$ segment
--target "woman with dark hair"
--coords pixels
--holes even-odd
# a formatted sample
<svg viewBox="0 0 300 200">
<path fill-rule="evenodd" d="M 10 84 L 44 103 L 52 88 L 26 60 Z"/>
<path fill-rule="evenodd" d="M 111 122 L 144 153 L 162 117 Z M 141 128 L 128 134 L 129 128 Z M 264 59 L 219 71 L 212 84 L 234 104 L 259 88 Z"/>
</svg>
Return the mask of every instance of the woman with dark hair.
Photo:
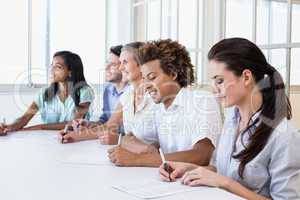
<svg viewBox="0 0 300 200">
<path fill-rule="evenodd" d="M 300 135 L 290 122 L 291 116 L 291 107 L 285 92 L 285 87 L 279 72 L 267 62 L 265 57 L 259 48 L 248 40 L 240 38 L 233 38 L 223 40 L 213 46 L 208 55 L 209 63 L 215 94 L 225 108 L 227 108 L 223 130 L 217 150 L 214 166 L 200 167 L 191 164 L 171 162 L 167 163 L 174 169 L 170 176 L 161 165 L 160 173 L 163 180 L 171 181 L 183 176 L 182 183 L 191 186 L 205 185 L 219 187 L 248 199 L 300 199 L 300 153 Z"/>
<path fill-rule="evenodd" d="M 82 60 L 77 54 L 67 51 L 61 51 L 54 54 L 51 66 L 51 71 L 50 75 L 51 83 L 48 88 L 43 88 L 39 93 L 36 99 L 32 103 L 24 115 L 11 124 L 7 125 L 3 123 L 0 128 L 0 133 L 4 135 L 10 132 L 21 130 L 56 130 L 63 129 L 66 124 L 76 118 L 89 118 L 89 109 L 92 102 L 93 102 L 94 96 L 92 89 L 87 83 L 84 76 Z M 27 127 L 23 129 L 39 110 L 43 124 Z"/>
</svg>

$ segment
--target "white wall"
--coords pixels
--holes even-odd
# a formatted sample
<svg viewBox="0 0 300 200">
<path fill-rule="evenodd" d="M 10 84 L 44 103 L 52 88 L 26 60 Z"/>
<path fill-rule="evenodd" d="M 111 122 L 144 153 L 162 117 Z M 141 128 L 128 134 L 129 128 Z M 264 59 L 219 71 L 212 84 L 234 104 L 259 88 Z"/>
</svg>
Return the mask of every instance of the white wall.
<svg viewBox="0 0 300 200">
<path fill-rule="evenodd" d="M 108 8 L 107 25 L 107 47 L 109 50 L 110 46 L 114 46 L 113 45 L 125 44 L 131 41 L 131 25 L 130 21 L 131 17 L 131 3 L 130 5 L 131 0 L 108 0 L 107 3 L 108 3 L 107 8 Z"/>
</svg>

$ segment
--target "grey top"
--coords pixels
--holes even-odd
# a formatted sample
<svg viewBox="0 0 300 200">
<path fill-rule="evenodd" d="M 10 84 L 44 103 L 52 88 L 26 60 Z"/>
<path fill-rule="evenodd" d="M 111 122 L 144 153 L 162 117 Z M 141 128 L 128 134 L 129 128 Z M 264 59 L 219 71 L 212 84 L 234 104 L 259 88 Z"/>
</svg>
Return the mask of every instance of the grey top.
<svg viewBox="0 0 300 200">
<path fill-rule="evenodd" d="M 261 195 L 274 199 L 287 199 L 291 200 L 300 199 L 300 134 L 287 119 L 283 119 L 279 125 L 275 128 L 263 150 L 251 161 L 246 165 L 242 180 L 238 174 L 239 160 L 233 158 L 232 155 L 235 155 L 243 150 L 249 141 L 249 136 L 253 134 L 259 122 L 243 134 L 240 134 L 236 139 L 240 117 L 239 112 L 237 108 L 230 108 L 226 114 L 223 130 L 218 146 L 215 164 L 219 173 L 232 178 L 249 189 Z M 261 114 L 258 113 L 251 118 L 252 123 Z"/>
</svg>

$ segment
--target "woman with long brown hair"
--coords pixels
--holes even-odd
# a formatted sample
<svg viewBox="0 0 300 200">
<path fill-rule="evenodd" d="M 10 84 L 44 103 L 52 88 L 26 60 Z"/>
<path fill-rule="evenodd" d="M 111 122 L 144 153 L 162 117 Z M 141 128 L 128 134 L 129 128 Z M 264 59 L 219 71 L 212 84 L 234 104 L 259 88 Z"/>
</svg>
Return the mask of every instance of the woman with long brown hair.
<svg viewBox="0 0 300 200">
<path fill-rule="evenodd" d="M 300 199 L 300 153 L 300 135 L 290 122 L 291 116 L 291 107 L 285 92 L 285 87 L 281 76 L 277 70 L 269 64 L 260 49 L 250 41 L 240 38 L 232 38 L 223 40 L 214 45 L 208 55 L 210 71 L 216 96 L 224 107 L 227 108 L 223 130 L 217 149 L 217 153 L 214 166 L 202 167 L 185 163 L 168 163 L 174 169 L 170 176 L 161 166 L 160 171 L 162 179 L 166 181 L 172 181 L 182 176 L 182 182 L 187 185 L 194 186 L 205 185 L 219 187 L 248 199 Z"/>
</svg>

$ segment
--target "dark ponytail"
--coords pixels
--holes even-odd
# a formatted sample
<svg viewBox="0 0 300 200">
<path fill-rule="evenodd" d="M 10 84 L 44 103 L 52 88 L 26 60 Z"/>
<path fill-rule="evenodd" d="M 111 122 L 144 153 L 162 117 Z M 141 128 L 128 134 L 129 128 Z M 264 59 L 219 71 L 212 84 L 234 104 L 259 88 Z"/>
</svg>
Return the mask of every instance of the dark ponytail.
<svg viewBox="0 0 300 200">
<path fill-rule="evenodd" d="M 239 159 L 240 163 L 239 168 L 239 174 L 241 178 L 243 178 L 243 174 L 246 164 L 256 157 L 264 148 L 273 131 L 284 118 L 291 119 L 292 116 L 291 111 L 291 106 L 288 98 L 285 93 L 285 86 L 282 78 L 279 72 L 267 62 L 265 57 L 259 48 L 253 43 L 248 40 L 240 38 L 231 38 L 229 39 L 225 39 L 219 42 L 212 47 L 208 55 L 207 59 L 225 63 L 228 69 L 238 76 L 241 76 L 242 72 L 246 69 L 251 71 L 263 97 L 263 101 L 261 109 L 260 108 L 261 113 L 258 119 L 259 124 L 254 133 L 250 136 L 249 140 L 250 142 L 246 145 L 244 150 L 233 156 L 234 159 Z M 248 126 L 242 134 L 248 131 L 252 125 L 252 124 L 248 124 Z"/>
</svg>

